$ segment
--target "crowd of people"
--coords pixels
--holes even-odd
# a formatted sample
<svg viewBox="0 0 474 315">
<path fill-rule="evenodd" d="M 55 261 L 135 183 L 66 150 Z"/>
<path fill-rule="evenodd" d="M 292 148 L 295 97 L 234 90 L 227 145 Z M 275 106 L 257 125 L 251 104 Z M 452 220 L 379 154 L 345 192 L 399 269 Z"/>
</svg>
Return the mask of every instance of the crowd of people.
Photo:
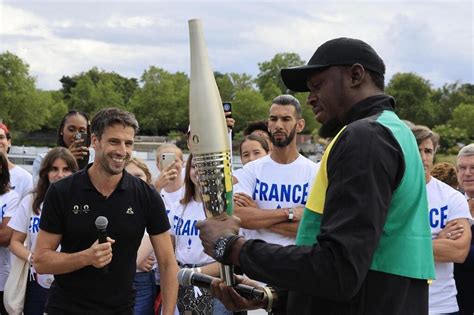
<svg viewBox="0 0 474 315">
<path fill-rule="evenodd" d="M 372 47 L 359 40 L 338 38 L 320 46 L 306 66 L 281 70 L 283 82 L 292 91 L 309 92 L 308 101 L 321 125 L 320 136 L 331 140 L 320 163 L 315 163 L 298 153 L 296 137 L 305 127 L 301 105 L 293 95 L 277 95 L 268 106 L 268 120 L 249 123 L 238 147 L 243 167 L 233 173 L 234 216 L 220 221 L 206 219 L 192 153 L 185 161 L 182 150 L 173 144 L 161 145 L 156 152 L 157 178 L 153 178 L 146 164 L 133 155 L 134 138 L 139 128 L 134 114 L 115 108 L 102 109 L 90 121 L 87 113 L 68 111 L 58 127 L 57 146 L 35 160 L 32 175 L 8 160 L 12 138 L 8 126 L 0 124 L 0 205 L 2 209 L 0 232 L 0 290 L 3 297 L 12 262 L 23 261 L 29 266 L 23 302 L 18 312 L 26 314 L 210 314 L 223 315 L 259 308 L 278 314 L 473 314 L 474 262 L 472 227 L 474 212 L 474 143 L 460 149 L 455 166 L 448 163 L 433 165 L 440 137 L 427 127 L 404 122 L 394 114 L 395 100 L 383 93 L 385 65 Z M 176 277 L 180 267 L 219 278 L 219 263 L 234 264 L 245 276 L 236 280 L 255 287 L 270 286 L 280 299 L 247 300 L 221 281 L 214 280 L 210 289 L 179 285 Z M 105 216 L 107 237 L 99 240 L 96 218 Z M 0 302 L 0 314 L 12 313 L 6 293 L 5 304 Z M 227 127 L 232 130 L 234 121 L 227 112 Z M 12 254 L 20 260 L 10 260 Z"/>
</svg>

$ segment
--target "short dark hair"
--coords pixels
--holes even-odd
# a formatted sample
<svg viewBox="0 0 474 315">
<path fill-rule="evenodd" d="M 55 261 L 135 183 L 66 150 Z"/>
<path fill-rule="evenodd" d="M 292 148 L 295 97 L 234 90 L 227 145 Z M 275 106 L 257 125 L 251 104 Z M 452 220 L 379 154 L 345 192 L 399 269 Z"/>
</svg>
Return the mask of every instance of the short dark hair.
<svg viewBox="0 0 474 315">
<path fill-rule="evenodd" d="M 380 73 L 366 69 L 365 69 L 369 74 L 375 86 L 382 91 L 384 91 L 385 87 L 384 78 L 384 74 L 382 73 Z M 383 60 L 382 63 L 383 65 Z M 385 65 L 384 66 L 385 68 Z"/>
<path fill-rule="evenodd" d="M 11 189 L 10 182 L 10 174 L 8 166 L 8 161 L 5 155 L 1 152 L 0 153 L 0 195 L 2 195 L 6 193 Z"/>
<path fill-rule="evenodd" d="M 422 125 L 416 125 L 411 128 L 411 129 L 416 139 L 418 145 L 419 145 L 424 141 L 427 139 L 431 139 L 432 143 L 433 143 L 434 149 L 436 152 L 439 142 L 440 136 L 436 133 L 427 127 Z"/>
<path fill-rule="evenodd" d="M 246 136 L 251 134 L 255 131 L 259 130 L 263 131 L 269 135 L 270 136 L 269 132 L 268 131 L 268 122 L 266 121 L 253 121 L 255 122 L 250 122 L 243 131 L 243 135 Z"/>
<path fill-rule="evenodd" d="M 133 114 L 127 111 L 117 108 L 104 108 L 95 114 L 91 122 L 91 132 L 100 139 L 106 128 L 107 128 L 116 124 L 120 124 L 125 127 L 133 127 L 135 134 L 138 132 L 139 128 L 138 122 Z"/>
<path fill-rule="evenodd" d="M 296 116 L 298 119 L 302 117 L 302 109 L 299 101 L 293 96 L 289 94 L 284 94 L 276 97 L 272 100 L 272 104 L 283 105 L 290 105 L 294 106 L 295 110 Z"/>
</svg>

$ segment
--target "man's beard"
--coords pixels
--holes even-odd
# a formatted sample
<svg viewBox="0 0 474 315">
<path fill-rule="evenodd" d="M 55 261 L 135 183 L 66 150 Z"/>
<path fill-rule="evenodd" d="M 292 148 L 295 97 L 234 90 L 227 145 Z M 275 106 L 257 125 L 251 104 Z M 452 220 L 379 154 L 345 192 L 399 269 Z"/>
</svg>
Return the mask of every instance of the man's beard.
<svg viewBox="0 0 474 315">
<path fill-rule="evenodd" d="M 117 175 L 122 173 L 125 167 L 130 159 L 130 155 L 126 155 L 125 160 L 123 164 L 124 165 L 122 168 L 118 169 L 112 167 L 110 164 L 114 162 L 109 162 L 106 155 L 102 153 L 102 154 L 99 158 L 99 162 L 102 166 L 103 170 L 110 175 Z M 110 155 L 110 159 L 112 159 L 112 158 Z"/>
<path fill-rule="evenodd" d="M 287 146 L 291 143 L 294 138 L 296 134 L 296 124 L 293 129 L 292 129 L 290 133 L 285 139 L 281 140 L 276 140 L 273 133 L 271 133 L 270 137 L 273 144 L 275 146 L 282 148 Z"/>
</svg>

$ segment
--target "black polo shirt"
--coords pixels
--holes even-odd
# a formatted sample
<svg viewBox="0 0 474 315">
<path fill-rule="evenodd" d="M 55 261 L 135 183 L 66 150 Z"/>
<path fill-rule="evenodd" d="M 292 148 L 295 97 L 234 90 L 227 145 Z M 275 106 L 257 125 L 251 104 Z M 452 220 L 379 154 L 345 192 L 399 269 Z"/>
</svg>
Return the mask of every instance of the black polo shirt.
<svg viewBox="0 0 474 315">
<path fill-rule="evenodd" d="M 87 172 L 90 166 L 51 185 L 46 195 L 40 221 L 40 228 L 47 232 L 62 235 L 61 252 L 68 253 L 75 253 L 89 248 L 98 238 L 94 220 L 99 216 L 105 216 L 108 220 L 107 234 L 116 241 L 113 247 L 113 257 L 106 274 L 91 265 L 70 273 L 57 275 L 51 288 L 48 302 L 45 311 L 49 314 L 128 314 L 132 311 L 134 303 L 134 291 L 132 285 L 136 269 L 136 261 L 137 251 L 146 228 L 150 236 L 168 231 L 170 227 L 166 214 L 164 204 L 158 193 L 141 179 L 136 178 L 124 171 L 118 186 L 107 199 L 93 186 Z"/>
</svg>

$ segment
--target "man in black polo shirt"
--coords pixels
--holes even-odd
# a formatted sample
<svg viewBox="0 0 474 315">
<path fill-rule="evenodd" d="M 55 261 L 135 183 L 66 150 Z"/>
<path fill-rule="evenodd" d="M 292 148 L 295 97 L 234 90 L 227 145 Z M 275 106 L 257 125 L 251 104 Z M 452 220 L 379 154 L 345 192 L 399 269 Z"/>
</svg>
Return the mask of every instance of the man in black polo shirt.
<svg viewBox="0 0 474 315">
<path fill-rule="evenodd" d="M 168 229 L 170 228 L 163 203 L 158 193 L 143 181 L 128 174 L 123 170 L 132 153 L 135 133 L 138 129 L 138 124 L 133 114 L 114 108 L 108 108 L 98 112 L 92 120 L 91 128 L 93 145 L 96 153 L 94 163 L 84 170 L 51 185 L 45 198 L 34 259 L 35 268 L 40 273 L 55 274 L 55 280 L 51 288 L 45 312 L 49 314 L 132 314 L 135 297 L 132 285 L 135 272 L 137 251 L 146 227 L 150 236 L 160 268 L 163 299 L 163 314 L 173 314 L 177 293 L 177 266 Z M 98 244 L 95 223 L 97 216 L 104 216 L 108 218 L 107 232 L 109 237 L 106 243 Z M 61 252 L 56 252 L 57 245 L 61 245 Z M 108 272 L 104 272 L 103 266 L 107 266 Z"/>
</svg>

